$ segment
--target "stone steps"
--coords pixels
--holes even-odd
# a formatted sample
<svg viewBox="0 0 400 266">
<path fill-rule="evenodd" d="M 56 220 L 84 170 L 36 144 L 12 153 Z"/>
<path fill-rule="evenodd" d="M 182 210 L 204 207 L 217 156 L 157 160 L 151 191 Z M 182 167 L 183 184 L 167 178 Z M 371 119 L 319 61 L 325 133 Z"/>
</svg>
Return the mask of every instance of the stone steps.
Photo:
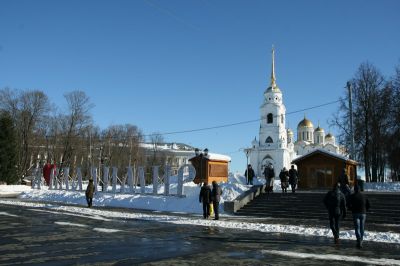
<svg viewBox="0 0 400 266">
<path fill-rule="evenodd" d="M 322 202 L 326 192 L 320 192 L 301 192 L 293 194 L 288 192 L 287 194 L 278 193 L 276 192 L 268 194 L 263 193 L 247 204 L 236 212 L 236 215 L 250 216 L 257 217 L 262 217 L 306 219 L 327 220 L 327 211 Z M 371 209 L 367 214 L 367 219 L 369 223 L 381 223 L 396 224 L 400 223 L 400 194 L 392 193 L 371 193 L 365 192 L 371 204 Z M 351 211 L 349 211 L 347 216 L 351 217 Z"/>
</svg>

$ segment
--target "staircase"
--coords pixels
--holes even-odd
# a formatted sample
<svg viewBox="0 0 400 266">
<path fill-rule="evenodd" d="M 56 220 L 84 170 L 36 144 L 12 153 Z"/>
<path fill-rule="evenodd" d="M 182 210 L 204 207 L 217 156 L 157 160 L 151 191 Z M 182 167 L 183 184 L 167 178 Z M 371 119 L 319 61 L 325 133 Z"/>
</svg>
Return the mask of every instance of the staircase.
<svg viewBox="0 0 400 266">
<path fill-rule="evenodd" d="M 310 191 L 304 192 L 300 191 L 293 194 L 289 190 L 287 194 L 283 194 L 279 192 L 274 192 L 269 194 L 263 193 L 252 201 L 236 212 L 236 215 L 263 218 L 273 218 L 305 220 L 323 221 L 325 224 L 328 219 L 327 211 L 323 203 L 323 199 L 327 191 Z M 398 226 L 400 223 L 400 193 L 386 193 L 364 192 L 369 200 L 372 208 L 367 213 L 367 224 L 385 225 L 384 224 L 392 225 L 396 231 L 400 230 Z M 348 217 L 345 221 L 346 224 L 352 223 L 351 215 L 351 211 L 347 212 Z"/>
</svg>

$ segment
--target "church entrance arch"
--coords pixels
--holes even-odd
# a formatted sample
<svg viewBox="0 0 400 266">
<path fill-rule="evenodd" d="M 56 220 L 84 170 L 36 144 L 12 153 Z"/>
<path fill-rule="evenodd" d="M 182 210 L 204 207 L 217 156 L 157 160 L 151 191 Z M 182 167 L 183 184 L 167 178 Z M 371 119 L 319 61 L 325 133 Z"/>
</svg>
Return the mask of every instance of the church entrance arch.
<svg viewBox="0 0 400 266">
<path fill-rule="evenodd" d="M 271 163 L 274 167 L 275 163 L 273 159 L 270 155 L 266 155 L 263 159 L 260 166 L 261 168 L 261 173 L 263 173 L 266 166 L 269 166 Z"/>
</svg>

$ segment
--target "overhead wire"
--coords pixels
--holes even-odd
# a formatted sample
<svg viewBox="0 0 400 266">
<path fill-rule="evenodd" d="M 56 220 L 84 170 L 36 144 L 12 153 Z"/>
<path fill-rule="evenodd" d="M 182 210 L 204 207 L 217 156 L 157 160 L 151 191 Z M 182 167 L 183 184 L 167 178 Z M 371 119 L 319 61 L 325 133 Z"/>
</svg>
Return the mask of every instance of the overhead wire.
<svg viewBox="0 0 400 266">
<path fill-rule="evenodd" d="M 194 129 L 190 129 L 178 131 L 165 132 L 161 133 L 158 133 L 146 134 L 142 136 L 149 137 L 157 135 L 163 135 L 161 136 L 170 135 L 188 133 L 194 132 L 205 131 L 215 129 L 230 127 L 235 126 L 252 123 L 261 121 L 264 118 L 260 118 L 256 119 L 238 122 L 226 124 L 213 126 Z M 341 99 L 329 102 L 298 110 L 286 113 L 286 115 L 289 115 L 314 109 L 337 103 L 341 101 Z M 277 117 L 277 115 L 274 116 Z"/>
</svg>

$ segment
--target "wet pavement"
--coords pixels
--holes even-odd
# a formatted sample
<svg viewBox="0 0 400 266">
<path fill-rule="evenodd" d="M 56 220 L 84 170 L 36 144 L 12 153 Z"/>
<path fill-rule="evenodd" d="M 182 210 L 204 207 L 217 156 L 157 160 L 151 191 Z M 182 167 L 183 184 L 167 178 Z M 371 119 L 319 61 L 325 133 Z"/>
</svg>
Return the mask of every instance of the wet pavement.
<svg viewBox="0 0 400 266">
<path fill-rule="evenodd" d="M 272 233 L 262 233 L 254 231 L 187 225 L 178 225 L 130 219 L 123 220 L 97 217 L 96 219 L 43 209 L 0 204 L 0 265 L 28 264 L 33 265 L 200 265 L 324 265 L 400 265 L 400 245 L 371 242 L 366 242 L 364 248 L 360 250 L 355 248 L 355 241 L 341 241 L 340 246 L 335 246 L 332 240 L 325 237 L 308 237 L 290 234 Z M 114 211 L 133 211 L 124 209 L 110 209 Z M 229 220 L 236 217 L 224 217 Z"/>
</svg>

